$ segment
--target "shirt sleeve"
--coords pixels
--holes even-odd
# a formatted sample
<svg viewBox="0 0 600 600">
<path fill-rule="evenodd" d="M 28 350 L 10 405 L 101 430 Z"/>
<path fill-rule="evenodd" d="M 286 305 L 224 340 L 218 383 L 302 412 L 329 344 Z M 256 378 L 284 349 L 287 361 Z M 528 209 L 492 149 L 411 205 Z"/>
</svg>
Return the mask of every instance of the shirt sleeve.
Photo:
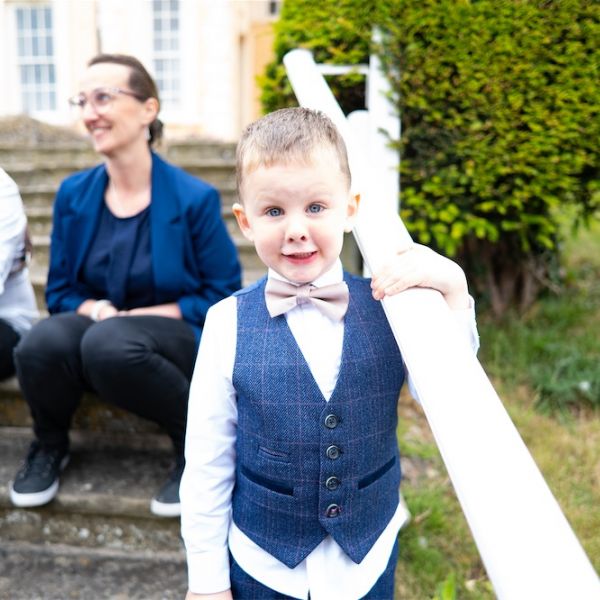
<svg viewBox="0 0 600 600">
<path fill-rule="evenodd" d="M 189 590 L 195 593 L 217 593 L 230 588 L 229 569 L 228 534 L 231 521 L 231 497 L 235 479 L 235 446 L 237 426 L 237 411 L 236 396 L 232 381 L 232 376 L 235 353 L 237 321 L 237 299 L 230 297 L 215 305 L 208 311 L 190 389 L 185 451 L 186 463 L 180 487 L 182 536 L 186 547 Z"/>
<path fill-rule="evenodd" d="M 479 337 L 476 320 L 475 307 L 474 299 L 470 296 L 469 299 L 469 307 L 465 309 L 452 310 L 452 314 L 457 324 L 460 331 L 468 342 L 474 354 L 477 354 L 479 347 Z M 410 372 L 405 368 L 407 375 L 407 384 L 412 397 L 418 402 L 420 402 L 419 397 L 411 377 Z"/>
<path fill-rule="evenodd" d="M 24 232 L 26 225 L 26 218 L 18 188 L 14 181 L 0 168 L 0 295 L 4 292 L 5 282 L 12 269 L 15 258 L 23 249 L 24 237 Z"/>
</svg>

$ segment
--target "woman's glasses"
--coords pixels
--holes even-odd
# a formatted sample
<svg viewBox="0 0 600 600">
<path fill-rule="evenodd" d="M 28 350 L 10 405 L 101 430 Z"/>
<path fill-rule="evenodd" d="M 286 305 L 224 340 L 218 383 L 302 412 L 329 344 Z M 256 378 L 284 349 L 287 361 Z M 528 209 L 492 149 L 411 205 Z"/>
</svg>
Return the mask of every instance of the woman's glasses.
<svg viewBox="0 0 600 600">
<path fill-rule="evenodd" d="M 119 94 L 127 95 L 135 98 L 141 101 L 145 100 L 136 93 L 116 87 L 104 87 L 93 90 L 89 95 L 82 92 L 70 98 L 68 103 L 82 112 L 88 102 L 98 114 L 104 114 L 109 111 L 113 103 Z"/>
</svg>

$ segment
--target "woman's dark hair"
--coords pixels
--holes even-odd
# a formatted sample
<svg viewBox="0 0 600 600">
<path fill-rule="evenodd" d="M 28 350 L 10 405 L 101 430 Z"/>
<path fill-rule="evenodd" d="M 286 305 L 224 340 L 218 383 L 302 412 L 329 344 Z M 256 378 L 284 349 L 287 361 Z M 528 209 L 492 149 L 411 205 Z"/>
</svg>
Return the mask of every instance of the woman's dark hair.
<svg viewBox="0 0 600 600">
<path fill-rule="evenodd" d="M 129 67 L 130 73 L 128 84 L 131 91 L 135 93 L 140 100 L 144 101 L 151 97 L 155 98 L 158 101 L 160 109 L 160 101 L 157 87 L 155 82 L 141 62 L 136 58 L 132 56 L 120 54 L 99 54 L 94 57 L 88 62 L 88 66 L 103 63 L 108 63 L 117 64 Z M 163 122 L 156 118 L 149 126 L 149 138 L 148 142 L 150 146 L 161 140 L 163 129 Z"/>
</svg>

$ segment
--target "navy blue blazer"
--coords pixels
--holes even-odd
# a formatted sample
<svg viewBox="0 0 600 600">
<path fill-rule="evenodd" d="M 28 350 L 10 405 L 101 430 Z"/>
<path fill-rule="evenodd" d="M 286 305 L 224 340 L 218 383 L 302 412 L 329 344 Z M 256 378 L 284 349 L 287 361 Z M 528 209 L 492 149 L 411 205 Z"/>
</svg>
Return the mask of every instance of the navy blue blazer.
<svg viewBox="0 0 600 600">
<path fill-rule="evenodd" d="M 220 196 L 215 188 L 165 161 L 152 152 L 152 195 L 150 211 L 152 265 L 156 299 L 158 304 L 178 302 L 184 320 L 194 328 L 198 342 L 207 311 L 211 305 L 239 289 L 241 284 L 241 272 L 237 251 L 227 231 L 221 216 Z M 82 302 L 94 296 L 81 279 L 83 265 L 98 225 L 108 179 L 106 168 L 103 164 L 68 177 L 61 183 L 55 199 L 46 297 L 49 313 L 75 311 Z"/>
</svg>

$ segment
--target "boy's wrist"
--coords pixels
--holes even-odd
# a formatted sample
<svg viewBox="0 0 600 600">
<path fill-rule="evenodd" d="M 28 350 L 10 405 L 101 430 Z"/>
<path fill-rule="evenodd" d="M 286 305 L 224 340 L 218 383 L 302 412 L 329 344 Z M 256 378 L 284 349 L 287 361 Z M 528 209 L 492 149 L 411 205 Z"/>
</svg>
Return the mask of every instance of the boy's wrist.
<svg viewBox="0 0 600 600">
<path fill-rule="evenodd" d="M 443 293 L 443 297 L 450 309 L 455 310 L 459 310 L 468 309 L 471 304 L 466 278 L 461 268 L 460 270 L 460 277 L 455 284 Z"/>
</svg>

